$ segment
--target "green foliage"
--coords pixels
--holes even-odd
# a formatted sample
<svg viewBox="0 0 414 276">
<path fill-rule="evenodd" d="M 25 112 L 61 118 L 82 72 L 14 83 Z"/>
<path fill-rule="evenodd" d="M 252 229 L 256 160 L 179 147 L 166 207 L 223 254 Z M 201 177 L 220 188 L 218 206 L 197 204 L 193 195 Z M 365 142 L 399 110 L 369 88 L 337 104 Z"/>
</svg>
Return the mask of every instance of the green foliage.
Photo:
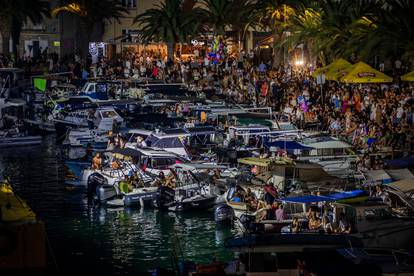
<svg viewBox="0 0 414 276">
<path fill-rule="evenodd" d="M 162 41 L 168 43 L 176 43 L 188 41 L 191 37 L 199 32 L 203 27 L 200 19 L 203 15 L 203 10 L 194 7 L 194 3 L 189 5 L 187 1 L 179 0 L 165 0 L 161 3 L 154 6 L 156 7 L 147 10 L 143 13 L 139 15 L 134 19 L 134 23 L 138 25 L 139 31 L 139 36 L 142 41 L 146 43 L 153 41 Z"/>
</svg>

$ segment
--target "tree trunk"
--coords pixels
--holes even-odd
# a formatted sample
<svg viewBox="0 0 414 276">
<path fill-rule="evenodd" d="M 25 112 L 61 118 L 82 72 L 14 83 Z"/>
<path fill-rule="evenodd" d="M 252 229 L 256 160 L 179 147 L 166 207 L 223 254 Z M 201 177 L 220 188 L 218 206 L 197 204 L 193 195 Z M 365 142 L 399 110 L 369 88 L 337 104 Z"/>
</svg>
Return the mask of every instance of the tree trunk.
<svg viewBox="0 0 414 276">
<path fill-rule="evenodd" d="M 277 27 L 274 28 L 273 37 L 273 68 L 279 68 L 283 62 L 283 57 L 284 59 L 282 48 L 280 44 L 281 42 L 281 36 L 278 31 L 277 28 Z"/>
<path fill-rule="evenodd" d="M 9 43 L 11 35 L 6 32 L 2 32 L 2 53 L 7 55 L 8 54 L 10 53 L 10 49 L 9 47 L 10 41 Z"/>
<path fill-rule="evenodd" d="M 11 22 L 10 18 L 5 17 L 1 18 L 0 16 L 0 31 L 2 38 L 2 42 L 1 40 L 2 46 L 2 52 L 5 54 L 9 54 L 10 52 L 10 47 L 9 47 L 11 35 Z"/>
<path fill-rule="evenodd" d="M 170 42 L 166 43 L 167 45 L 167 52 L 168 60 L 170 61 L 174 61 L 174 54 L 176 43 L 174 42 Z"/>
</svg>

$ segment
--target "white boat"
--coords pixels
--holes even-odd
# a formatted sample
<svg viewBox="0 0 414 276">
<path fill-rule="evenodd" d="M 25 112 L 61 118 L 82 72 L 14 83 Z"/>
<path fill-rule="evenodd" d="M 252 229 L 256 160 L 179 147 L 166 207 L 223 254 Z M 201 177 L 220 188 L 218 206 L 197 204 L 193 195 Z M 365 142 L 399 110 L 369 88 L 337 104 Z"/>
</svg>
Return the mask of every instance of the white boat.
<svg viewBox="0 0 414 276">
<path fill-rule="evenodd" d="M 94 119 L 93 123 L 97 127 L 93 129 L 85 128 L 77 128 L 69 131 L 67 135 L 66 139 L 62 144 L 67 144 L 71 146 L 83 146 L 89 143 L 106 143 L 108 140 L 108 134 L 112 129 L 114 122 L 121 125 L 124 121 L 122 117 L 117 113 L 113 107 L 101 107 L 103 108 L 98 108 L 94 114 Z"/>
</svg>

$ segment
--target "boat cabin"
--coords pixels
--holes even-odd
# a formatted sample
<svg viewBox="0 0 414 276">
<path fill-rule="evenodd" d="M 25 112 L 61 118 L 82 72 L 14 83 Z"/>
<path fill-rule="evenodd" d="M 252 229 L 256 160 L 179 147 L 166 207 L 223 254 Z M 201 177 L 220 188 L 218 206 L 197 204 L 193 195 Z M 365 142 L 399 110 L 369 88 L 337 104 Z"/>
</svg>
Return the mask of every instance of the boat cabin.
<svg viewBox="0 0 414 276">
<path fill-rule="evenodd" d="M 171 152 L 185 158 L 189 158 L 189 155 L 184 144 L 185 138 L 191 135 L 183 129 L 166 129 L 162 131 L 156 131 L 147 137 L 146 142 L 148 147 L 165 150 L 166 151 Z"/>
<path fill-rule="evenodd" d="M 94 123 L 99 133 L 107 133 L 112 130 L 113 126 L 114 123 L 121 124 L 124 122 L 123 118 L 119 115 L 113 107 L 104 107 L 102 108 L 98 108 L 95 113 L 94 116 Z"/>
</svg>

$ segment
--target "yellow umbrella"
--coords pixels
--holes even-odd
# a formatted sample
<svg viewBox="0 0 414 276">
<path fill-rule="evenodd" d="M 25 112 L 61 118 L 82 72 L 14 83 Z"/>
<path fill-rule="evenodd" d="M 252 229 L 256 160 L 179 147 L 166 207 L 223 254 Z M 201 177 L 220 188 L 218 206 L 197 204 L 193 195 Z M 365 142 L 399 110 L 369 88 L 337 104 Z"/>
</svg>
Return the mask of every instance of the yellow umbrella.
<svg viewBox="0 0 414 276">
<path fill-rule="evenodd" d="M 410 82 L 414 82 L 414 71 L 411 72 L 406 74 L 402 76 L 401 75 L 401 80 L 404 81 Z"/>
<path fill-rule="evenodd" d="M 328 65 L 317 69 L 312 73 L 312 75 L 315 79 L 318 75 L 322 74 L 326 74 L 327 70 L 328 71 L 331 64 Z"/>
<path fill-rule="evenodd" d="M 341 58 L 334 61 L 329 67 L 326 73 L 325 74 L 327 80 L 332 80 L 336 81 L 340 78 L 344 71 L 346 71 L 350 69 L 352 65 L 351 63 Z"/>
<path fill-rule="evenodd" d="M 341 82 L 350 83 L 383 83 L 392 82 L 393 80 L 392 78 L 373 68 L 367 64 L 363 62 L 357 62 L 348 73 L 340 79 Z"/>
</svg>

